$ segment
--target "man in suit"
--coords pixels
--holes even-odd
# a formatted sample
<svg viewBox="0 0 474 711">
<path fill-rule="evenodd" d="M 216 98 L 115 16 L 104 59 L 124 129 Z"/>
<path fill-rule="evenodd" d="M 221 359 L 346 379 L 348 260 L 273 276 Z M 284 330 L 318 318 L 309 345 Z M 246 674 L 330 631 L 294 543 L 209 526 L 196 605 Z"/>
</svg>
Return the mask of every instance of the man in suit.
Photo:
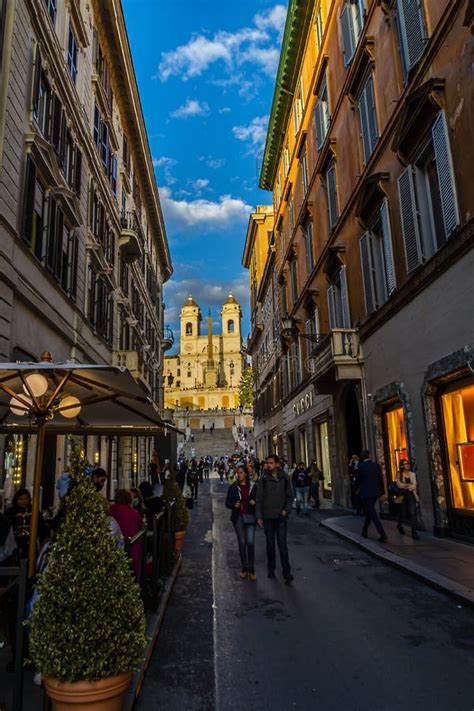
<svg viewBox="0 0 474 711">
<path fill-rule="evenodd" d="M 358 467 L 355 477 L 355 487 L 359 494 L 365 519 L 361 536 L 368 538 L 368 529 L 371 522 L 373 522 L 379 534 L 379 542 L 385 542 L 387 537 L 376 511 L 375 504 L 379 498 L 385 496 L 385 490 L 381 468 L 377 463 L 371 460 L 371 456 L 368 450 L 361 451 L 361 462 Z"/>
</svg>

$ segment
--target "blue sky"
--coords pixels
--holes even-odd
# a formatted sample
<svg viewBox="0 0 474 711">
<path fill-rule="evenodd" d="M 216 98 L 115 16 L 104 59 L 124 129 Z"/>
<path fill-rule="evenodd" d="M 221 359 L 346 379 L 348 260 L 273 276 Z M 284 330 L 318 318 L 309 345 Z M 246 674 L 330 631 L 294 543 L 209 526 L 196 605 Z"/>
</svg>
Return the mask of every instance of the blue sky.
<svg viewBox="0 0 474 711">
<path fill-rule="evenodd" d="M 174 267 L 174 276 L 165 288 L 165 322 L 171 324 L 178 338 L 178 312 L 190 291 L 205 312 L 211 307 L 216 324 L 219 320 L 219 308 L 231 288 L 241 303 L 244 311 L 243 335 L 248 333 L 248 273 L 240 266 L 249 213 L 255 205 L 271 202 L 271 194 L 257 189 L 258 177 L 286 13 L 286 4 L 260 0 L 243 0 L 233 3 L 213 0 L 122 0 L 165 219 Z"/>
</svg>

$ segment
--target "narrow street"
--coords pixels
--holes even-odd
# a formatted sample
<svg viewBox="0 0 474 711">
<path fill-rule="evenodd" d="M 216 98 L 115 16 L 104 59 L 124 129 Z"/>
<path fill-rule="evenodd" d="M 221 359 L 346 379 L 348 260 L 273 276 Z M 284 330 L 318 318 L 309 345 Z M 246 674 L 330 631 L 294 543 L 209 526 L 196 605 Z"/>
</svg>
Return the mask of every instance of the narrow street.
<svg viewBox="0 0 474 711">
<path fill-rule="evenodd" d="M 231 711 L 249 708 L 281 710 L 318 708 L 327 711 L 374 708 L 378 711 L 429 709 L 433 711 L 472 711 L 474 699 L 470 681 L 474 659 L 474 612 L 374 558 L 319 527 L 318 523 L 324 515 L 335 516 L 334 511 L 312 512 L 309 519 L 292 516 L 289 531 L 289 545 L 296 582 L 288 588 L 279 576 L 274 580 L 267 580 L 263 532 L 257 532 L 257 583 L 237 579 L 239 565 L 235 537 L 224 502 L 226 486 L 214 479 L 200 487 L 200 496 L 185 543 L 183 563 L 137 708 L 200 711 Z"/>
</svg>

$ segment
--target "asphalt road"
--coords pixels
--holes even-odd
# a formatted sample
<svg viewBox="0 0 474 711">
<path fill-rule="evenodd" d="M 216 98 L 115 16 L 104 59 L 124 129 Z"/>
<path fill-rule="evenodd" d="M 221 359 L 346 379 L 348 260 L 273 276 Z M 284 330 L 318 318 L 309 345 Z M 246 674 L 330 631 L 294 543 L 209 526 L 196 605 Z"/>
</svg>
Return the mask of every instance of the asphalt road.
<svg viewBox="0 0 474 711">
<path fill-rule="evenodd" d="M 323 513 L 311 512 L 310 518 L 292 516 L 289 525 L 289 543 L 295 582 L 288 588 L 278 574 L 275 580 L 267 580 L 263 532 L 257 534 L 257 583 L 238 579 L 239 563 L 235 537 L 224 502 L 225 487 L 212 480 L 212 497 L 206 483 L 200 489 L 200 497 L 187 538 L 184 560 L 137 708 L 176 711 L 241 711 L 245 709 L 284 711 L 295 709 L 329 711 L 472 711 L 474 707 L 474 610 L 461 608 L 455 601 L 375 559 L 318 526 Z"/>
</svg>

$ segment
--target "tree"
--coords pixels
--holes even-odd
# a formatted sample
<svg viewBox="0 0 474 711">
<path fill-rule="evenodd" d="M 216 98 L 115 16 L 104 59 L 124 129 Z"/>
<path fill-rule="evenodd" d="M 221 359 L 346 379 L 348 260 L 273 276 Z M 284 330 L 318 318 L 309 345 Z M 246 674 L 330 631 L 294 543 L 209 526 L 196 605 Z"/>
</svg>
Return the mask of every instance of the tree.
<svg viewBox="0 0 474 711">
<path fill-rule="evenodd" d="M 243 371 L 239 385 L 239 396 L 240 406 L 244 408 L 252 408 L 254 399 L 253 384 L 253 370 L 251 366 L 247 366 Z"/>
</svg>

